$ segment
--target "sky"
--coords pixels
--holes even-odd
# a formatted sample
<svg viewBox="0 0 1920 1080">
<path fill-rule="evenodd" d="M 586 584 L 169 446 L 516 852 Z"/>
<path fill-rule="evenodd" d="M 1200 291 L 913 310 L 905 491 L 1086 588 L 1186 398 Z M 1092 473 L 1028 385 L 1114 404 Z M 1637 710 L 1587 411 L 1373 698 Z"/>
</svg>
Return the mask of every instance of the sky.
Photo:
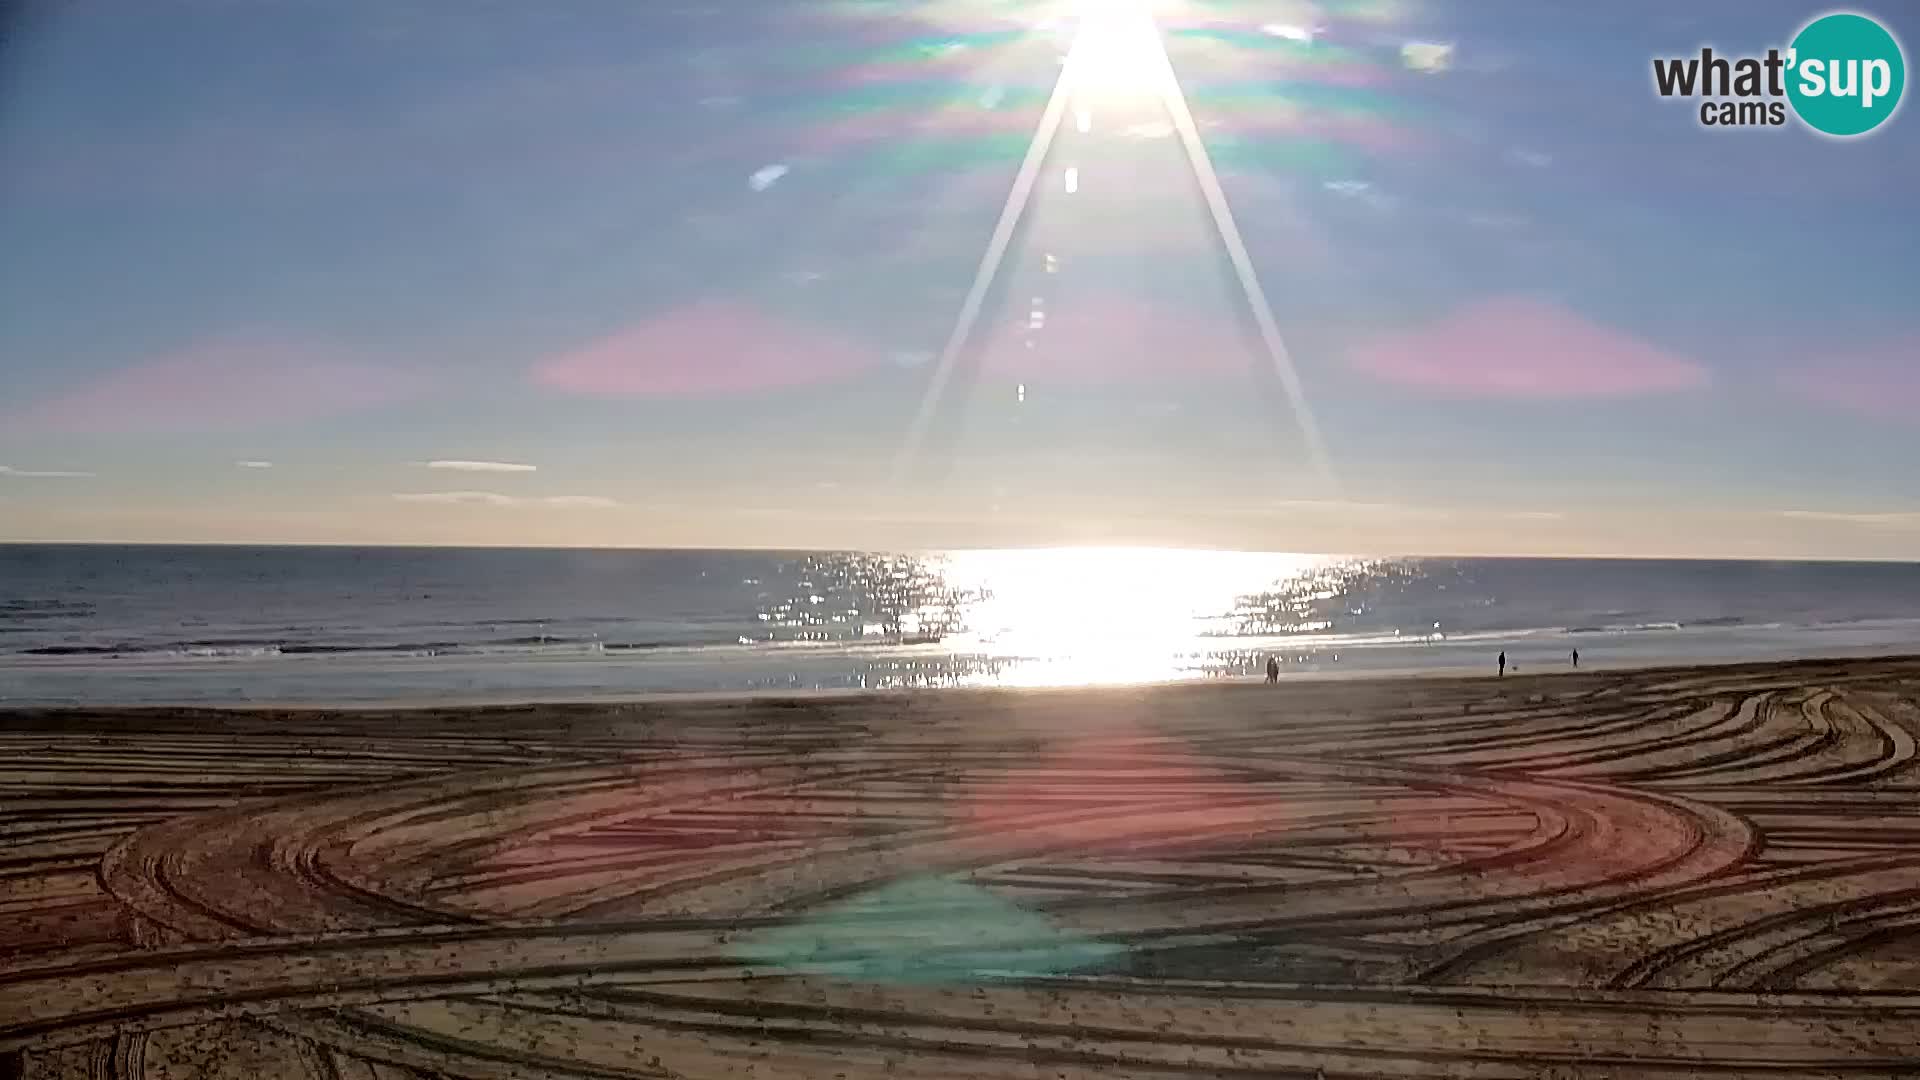
<svg viewBox="0 0 1920 1080">
<path fill-rule="evenodd" d="M 909 549 L 1040 544 L 1166 544 L 1309 552 L 1920 558 L 1920 312 L 1913 304 L 1920 203 L 1920 120 L 1907 107 L 1868 137 L 1832 140 L 1801 126 L 1716 131 L 1652 89 L 1651 58 L 1782 47 L 1824 4 L 1773 2 L 1555 4 L 1470 0 L 73 0 L 0 7 L 0 540 L 498 544 Z M 1867 10 L 1913 48 L 1920 12 L 1885 3 Z"/>
</svg>

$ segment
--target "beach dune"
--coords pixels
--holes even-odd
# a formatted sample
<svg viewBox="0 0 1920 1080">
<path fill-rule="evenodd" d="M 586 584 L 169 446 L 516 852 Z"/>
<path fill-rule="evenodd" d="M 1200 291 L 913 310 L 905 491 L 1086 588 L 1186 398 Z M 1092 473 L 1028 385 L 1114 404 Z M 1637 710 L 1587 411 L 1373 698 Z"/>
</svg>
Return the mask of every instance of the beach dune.
<svg viewBox="0 0 1920 1080">
<path fill-rule="evenodd" d="M 129 709 L 0 711 L 0 1077 L 723 1077 L 1460 1076 L 1910 1075 L 1920 1064 L 1920 660 L 1897 658 L 1473 679 L 1394 679 L 1044 691 L 960 691 L 382 711 Z"/>
</svg>

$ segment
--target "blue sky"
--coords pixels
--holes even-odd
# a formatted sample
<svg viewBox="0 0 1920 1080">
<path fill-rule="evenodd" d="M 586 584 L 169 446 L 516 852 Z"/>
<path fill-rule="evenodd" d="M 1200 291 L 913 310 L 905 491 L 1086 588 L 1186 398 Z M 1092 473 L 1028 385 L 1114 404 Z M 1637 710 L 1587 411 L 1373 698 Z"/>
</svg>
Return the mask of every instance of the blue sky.
<svg viewBox="0 0 1920 1080">
<path fill-rule="evenodd" d="M 1908 108 L 1868 138 L 1836 142 L 1799 127 L 1713 132 L 1651 90 L 1651 57 L 1779 46 L 1825 5 L 1225 0 L 850 0 L 640 4 L 616 0 L 78 0 L 14 17 L 0 66 L 0 539 L 921 547 L 1092 542 L 1207 544 L 1286 550 L 1920 557 L 1920 317 L 1913 308 L 1920 128 Z M 1084 41 L 1132 8 L 1149 12 L 1260 287 L 1255 299 L 1237 278 L 1181 128 L 1141 56 Z M 1022 164 L 1064 70 L 1081 71 L 984 298 L 917 444 L 911 432 Z M 1326 453 L 1323 470 L 1257 330 L 1257 300 L 1269 304 Z M 1903 5 L 1868 9 L 1910 44 L 1920 23 Z"/>
</svg>

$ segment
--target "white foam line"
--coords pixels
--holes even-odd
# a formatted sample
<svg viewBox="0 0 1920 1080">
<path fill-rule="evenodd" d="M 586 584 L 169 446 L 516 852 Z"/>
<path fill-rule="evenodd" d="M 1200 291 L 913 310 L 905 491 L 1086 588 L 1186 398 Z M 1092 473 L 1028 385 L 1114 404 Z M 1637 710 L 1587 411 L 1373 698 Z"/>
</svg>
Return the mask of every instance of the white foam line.
<svg viewBox="0 0 1920 1080">
<path fill-rule="evenodd" d="M 967 342 L 1020 219 L 1028 206 L 1046 157 L 1065 114 L 1081 48 L 1077 39 L 1062 69 L 1010 191 L 955 324 L 943 348 L 922 399 L 907 432 L 894 467 L 894 482 L 903 482 L 920 453 L 934 415 L 961 353 Z"/>
<path fill-rule="evenodd" d="M 1155 26 L 1153 30 L 1161 97 L 1177 130 L 1253 314 L 1260 336 L 1287 398 L 1316 473 L 1329 488 L 1338 489 L 1327 450 L 1311 410 L 1296 367 L 1282 337 L 1274 315 L 1177 78 Z"/>
</svg>

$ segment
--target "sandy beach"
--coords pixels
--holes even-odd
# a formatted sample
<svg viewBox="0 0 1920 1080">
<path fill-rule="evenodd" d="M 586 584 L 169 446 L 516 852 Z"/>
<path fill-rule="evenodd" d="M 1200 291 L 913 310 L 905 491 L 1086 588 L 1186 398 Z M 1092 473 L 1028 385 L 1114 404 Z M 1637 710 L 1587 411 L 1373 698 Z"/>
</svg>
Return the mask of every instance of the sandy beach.
<svg viewBox="0 0 1920 1080">
<path fill-rule="evenodd" d="M 964 691 L 374 711 L 128 709 L 0 711 L 0 1077 L 818 1077 L 1911 1075 L 1920 1065 L 1920 658 L 1481 678 L 1214 684 L 1068 691 Z"/>
</svg>

